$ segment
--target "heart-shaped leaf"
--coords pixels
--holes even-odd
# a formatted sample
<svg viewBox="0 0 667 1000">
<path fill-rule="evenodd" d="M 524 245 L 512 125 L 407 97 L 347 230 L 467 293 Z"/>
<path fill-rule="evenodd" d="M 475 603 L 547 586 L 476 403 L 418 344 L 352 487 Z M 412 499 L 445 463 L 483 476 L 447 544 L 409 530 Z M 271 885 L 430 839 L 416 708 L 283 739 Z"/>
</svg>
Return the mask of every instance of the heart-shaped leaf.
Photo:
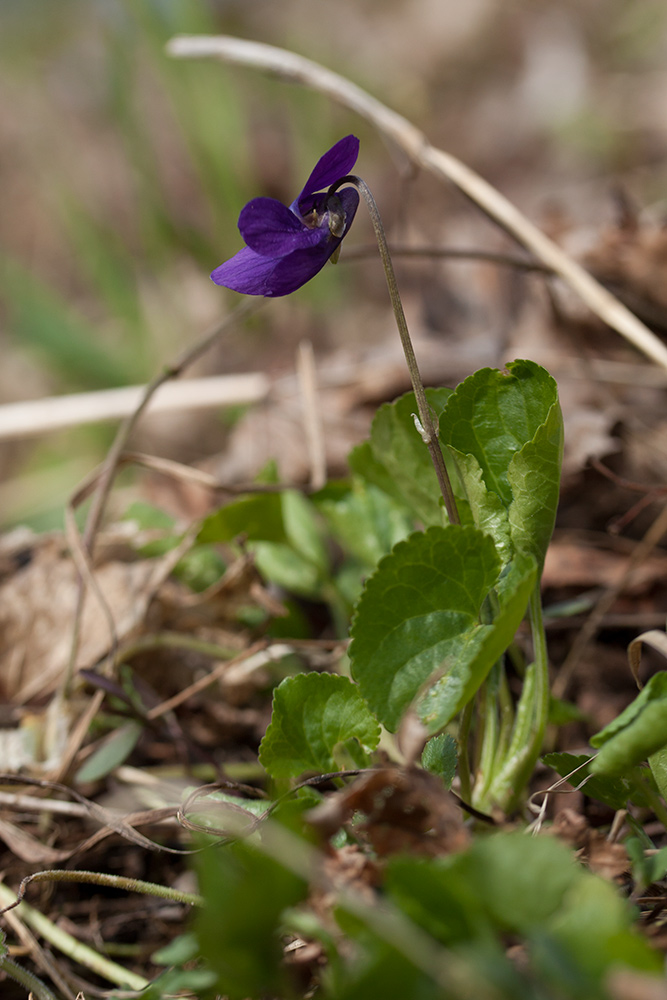
<svg viewBox="0 0 667 1000">
<path fill-rule="evenodd" d="M 259 753 L 260 762 L 273 778 L 296 777 L 307 771 L 326 772 L 339 769 L 340 761 L 351 755 L 358 767 L 366 764 L 366 752 L 375 748 L 379 740 L 380 728 L 354 684 L 348 678 L 330 674 L 308 673 L 284 679 L 275 690 L 271 722 L 261 743 Z"/>
<path fill-rule="evenodd" d="M 352 672 L 371 708 L 387 728 L 394 731 L 398 726 L 403 713 L 434 673 L 441 675 L 454 668 L 468 643 L 475 642 L 494 626 L 481 624 L 480 614 L 483 602 L 498 580 L 501 564 L 492 539 L 473 526 L 430 527 L 425 533 L 416 533 L 397 545 L 368 580 L 357 609 L 351 632 L 352 642 L 350 649 Z"/>
</svg>

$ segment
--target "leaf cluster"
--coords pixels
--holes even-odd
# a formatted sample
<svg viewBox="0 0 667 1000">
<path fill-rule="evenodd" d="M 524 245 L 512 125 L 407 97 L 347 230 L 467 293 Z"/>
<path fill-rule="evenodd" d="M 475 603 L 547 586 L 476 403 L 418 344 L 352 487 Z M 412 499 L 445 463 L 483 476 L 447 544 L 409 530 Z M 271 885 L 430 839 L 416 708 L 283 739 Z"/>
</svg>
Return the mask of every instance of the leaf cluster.
<svg viewBox="0 0 667 1000">
<path fill-rule="evenodd" d="M 478 838 L 469 849 L 450 856 L 427 860 L 407 855 L 390 858 L 382 875 L 382 894 L 370 899 L 348 890 L 332 891 L 327 908 L 314 901 L 312 879 L 323 879 L 322 858 L 303 840 L 290 833 L 284 842 L 295 860 L 287 863 L 275 855 L 282 836 L 276 828 L 263 844 L 240 843 L 199 855 L 198 876 L 207 903 L 193 925 L 206 971 L 216 977 L 206 997 L 219 993 L 235 1000 L 249 997 L 298 995 L 313 968 L 300 970 L 283 959 L 281 943 L 297 938 L 312 941 L 327 965 L 315 964 L 319 997 L 342 1000 L 379 995 L 400 1000 L 406 996 L 461 999 L 472 995 L 497 1000 L 570 997 L 574 1000 L 607 997 L 605 979 L 610 968 L 624 967 L 659 975 L 660 959 L 632 927 L 632 910 L 610 884 L 578 867 L 567 849 L 548 836 L 534 838 L 517 832 Z"/>
</svg>

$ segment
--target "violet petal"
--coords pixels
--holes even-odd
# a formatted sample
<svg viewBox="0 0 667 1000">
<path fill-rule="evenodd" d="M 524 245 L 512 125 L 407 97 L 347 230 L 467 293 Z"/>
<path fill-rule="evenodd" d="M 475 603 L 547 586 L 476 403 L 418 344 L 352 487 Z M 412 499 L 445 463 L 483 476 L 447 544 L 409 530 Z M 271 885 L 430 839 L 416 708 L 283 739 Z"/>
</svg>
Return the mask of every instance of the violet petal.
<svg viewBox="0 0 667 1000">
<path fill-rule="evenodd" d="M 273 297 L 289 294 L 304 285 L 322 269 L 339 245 L 341 240 L 333 239 L 330 242 L 307 250 L 297 250 L 287 258 L 283 258 L 278 261 L 269 282 L 271 291 L 263 293 L 268 296 Z"/>
<path fill-rule="evenodd" d="M 289 294 L 308 282 L 324 265 L 332 254 L 339 241 L 332 240 L 329 244 L 303 250 L 298 250 L 286 257 L 278 258 L 271 258 L 257 254 L 248 248 L 244 248 L 231 259 L 216 269 L 210 276 L 214 282 L 241 293 L 271 297 L 277 297 Z"/>
<path fill-rule="evenodd" d="M 317 229 L 308 227 L 287 207 L 275 199 L 264 197 L 259 197 L 250 201 L 242 210 L 239 218 L 238 227 L 248 247 L 258 254 L 265 256 L 282 257 L 297 249 L 311 247 L 321 241 L 321 235 Z"/>
<path fill-rule="evenodd" d="M 312 246 L 298 249 L 282 257 L 271 257 L 259 254 L 246 246 L 232 258 L 221 265 L 212 272 L 211 277 L 215 283 L 241 293 L 269 297 L 285 296 L 298 289 L 318 273 L 340 245 L 352 222 L 359 203 L 358 191 L 350 187 L 338 193 L 345 215 L 345 232 L 342 237 L 335 238 L 329 233 L 326 224 L 314 231 L 318 236 L 318 243 Z"/>
<path fill-rule="evenodd" d="M 212 280 L 217 284 L 238 292 L 251 295 L 271 295 L 270 287 L 270 278 L 277 265 L 283 258 L 266 257 L 256 253 L 248 247 L 244 247 L 233 257 L 216 268 L 211 274 Z"/>
<path fill-rule="evenodd" d="M 350 173 L 356 162 L 359 152 L 359 139 L 352 134 L 340 140 L 323 155 L 317 163 L 298 197 L 292 207 L 301 206 L 302 199 L 315 192 L 324 190 L 336 181 Z"/>
</svg>

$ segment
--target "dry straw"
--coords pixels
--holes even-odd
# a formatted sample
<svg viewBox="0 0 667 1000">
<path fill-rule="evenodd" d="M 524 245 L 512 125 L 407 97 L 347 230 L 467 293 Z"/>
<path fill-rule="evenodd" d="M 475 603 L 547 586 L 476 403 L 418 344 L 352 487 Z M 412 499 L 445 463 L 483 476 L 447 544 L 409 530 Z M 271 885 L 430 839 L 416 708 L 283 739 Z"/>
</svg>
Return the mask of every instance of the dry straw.
<svg viewBox="0 0 667 1000">
<path fill-rule="evenodd" d="M 585 270 L 534 225 L 505 197 L 475 172 L 451 155 L 431 145 L 423 133 L 410 122 L 345 78 L 311 60 L 286 50 L 266 44 L 225 36 L 177 36 L 168 43 L 167 50 L 170 55 L 180 58 L 218 58 L 226 62 L 261 69 L 286 81 L 300 84 L 321 93 L 358 114 L 371 123 L 388 139 L 401 149 L 415 166 L 428 171 L 439 179 L 453 183 L 487 215 L 573 288 L 596 315 L 657 364 L 667 369 L 667 347 L 635 316 Z"/>
</svg>

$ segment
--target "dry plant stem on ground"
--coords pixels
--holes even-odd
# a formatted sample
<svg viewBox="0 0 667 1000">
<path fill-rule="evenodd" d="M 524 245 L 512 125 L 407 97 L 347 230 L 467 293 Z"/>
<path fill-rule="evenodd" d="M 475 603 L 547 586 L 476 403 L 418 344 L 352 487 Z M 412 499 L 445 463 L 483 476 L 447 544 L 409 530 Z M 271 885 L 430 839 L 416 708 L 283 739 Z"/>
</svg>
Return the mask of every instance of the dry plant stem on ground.
<svg viewBox="0 0 667 1000">
<path fill-rule="evenodd" d="M 513 204 L 481 177 L 453 156 L 432 146 L 421 131 L 410 122 L 345 78 L 313 61 L 284 49 L 261 43 L 225 36 L 177 36 L 168 43 L 167 50 L 170 55 L 181 58 L 198 58 L 217 57 L 224 61 L 265 70 L 289 82 L 298 83 L 322 93 L 368 120 L 401 149 L 415 165 L 427 170 L 441 180 L 452 182 L 486 214 L 572 287 L 595 314 L 656 363 L 667 369 L 667 347 L 636 317 L 586 271 L 527 219 Z"/>
<path fill-rule="evenodd" d="M 147 388 L 144 384 L 89 392 L 55 396 L 0 405 L 0 441 L 39 435 L 85 424 L 131 417 L 142 402 Z M 195 378 L 160 386 L 160 391 L 151 398 L 151 415 L 160 412 L 173 412 L 252 404 L 265 400 L 270 391 L 271 384 L 267 375 L 257 372 L 252 373 Z"/>
<path fill-rule="evenodd" d="M 78 941 L 71 935 L 55 924 L 36 909 L 23 902 L 18 911 L 23 921 L 55 947 L 74 961 L 90 969 L 112 983 L 138 991 L 146 988 L 148 980 L 125 969 L 88 946 Z M 13 905 L 16 899 L 14 892 L 0 881 L 0 904 Z"/>
</svg>

